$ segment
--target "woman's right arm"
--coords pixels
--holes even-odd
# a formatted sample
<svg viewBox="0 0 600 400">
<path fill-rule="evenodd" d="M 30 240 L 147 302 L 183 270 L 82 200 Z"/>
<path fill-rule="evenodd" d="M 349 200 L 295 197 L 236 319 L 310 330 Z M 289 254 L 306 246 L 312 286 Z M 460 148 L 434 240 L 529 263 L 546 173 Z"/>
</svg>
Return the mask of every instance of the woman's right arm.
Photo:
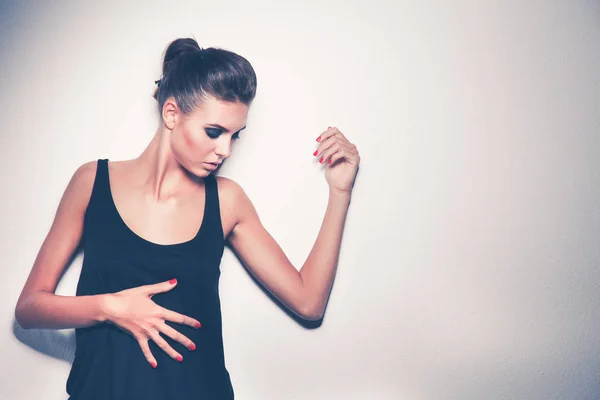
<svg viewBox="0 0 600 400">
<path fill-rule="evenodd" d="M 182 361 L 183 357 L 168 344 L 160 334 L 162 333 L 179 342 L 193 351 L 197 347 L 190 339 L 165 323 L 166 320 L 198 328 L 201 326 L 200 322 L 190 317 L 162 307 L 153 302 L 151 297 L 155 294 L 173 290 L 177 285 L 176 280 L 169 281 L 127 289 L 120 292 L 86 296 L 63 296 L 54 294 L 59 279 L 66 265 L 79 245 L 82 236 L 85 212 L 89 203 L 97 169 L 97 162 L 93 161 L 80 166 L 73 175 L 63 195 L 50 230 L 41 247 L 15 308 L 15 316 L 20 326 L 26 329 L 61 329 L 85 327 L 105 322 L 113 324 L 133 336 L 138 342 L 147 361 L 155 368 L 157 363 L 149 348 L 148 340 L 152 339 L 161 348 L 173 358 Z"/>
<path fill-rule="evenodd" d="M 20 326 L 26 329 L 35 328 L 58 329 L 85 327 L 106 321 L 105 306 L 106 295 L 78 296 L 64 296 L 54 294 L 59 279 L 66 265 L 77 248 L 82 236 L 84 217 L 91 195 L 97 167 L 97 161 L 91 161 L 80 166 L 73 175 L 61 199 L 52 225 L 41 247 L 16 305 L 15 316 Z"/>
</svg>

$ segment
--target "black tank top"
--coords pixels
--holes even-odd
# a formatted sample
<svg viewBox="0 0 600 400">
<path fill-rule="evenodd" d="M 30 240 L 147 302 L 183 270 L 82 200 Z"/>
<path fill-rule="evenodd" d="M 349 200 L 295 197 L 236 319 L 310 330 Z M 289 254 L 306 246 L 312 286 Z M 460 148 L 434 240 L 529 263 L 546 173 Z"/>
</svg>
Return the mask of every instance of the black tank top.
<svg viewBox="0 0 600 400">
<path fill-rule="evenodd" d="M 146 360 L 137 341 L 130 335 L 113 324 L 107 323 L 76 329 L 76 348 L 74 361 L 66 385 L 70 400 L 147 400 L 188 399 L 217 400 L 234 398 L 233 388 L 224 361 L 221 314 L 218 286 L 224 243 L 216 178 L 212 174 L 204 179 L 206 198 L 202 223 L 195 237 L 189 241 L 167 245 L 153 243 L 134 233 L 125 223 L 119 214 L 112 197 L 109 181 L 108 159 L 98 160 L 97 171 L 90 201 L 85 214 L 83 236 L 84 259 L 76 292 L 78 296 L 111 293 L 142 285 L 153 284 L 177 278 L 179 284 L 170 291 L 154 295 L 152 299 L 156 304 L 197 319 L 203 325 L 199 329 L 167 321 L 166 323 L 192 340 L 198 346 L 194 352 L 161 333 L 166 342 L 183 356 L 182 362 L 173 359 L 152 340 L 148 342 L 151 350 L 158 363 L 156 370 Z"/>
</svg>

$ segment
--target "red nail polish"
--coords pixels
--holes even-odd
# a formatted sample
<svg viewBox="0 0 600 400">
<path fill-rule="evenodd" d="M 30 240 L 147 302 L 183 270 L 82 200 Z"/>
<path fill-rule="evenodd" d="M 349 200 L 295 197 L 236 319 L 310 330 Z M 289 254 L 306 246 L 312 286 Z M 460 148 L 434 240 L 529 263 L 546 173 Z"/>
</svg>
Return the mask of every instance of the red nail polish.
<svg viewBox="0 0 600 400">
<path fill-rule="evenodd" d="M 183 359 L 184 358 L 180 355 L 179 354 L 176 358 L 180 363 Z"/>
<path fill-rule="evenodd" d="M 313 154 L 313 156 L 317 156 L 318 152 L 318 150 L 316 150 Z"/>
<path fill-rule="evenodd" d="M 320 136 L 315 140 L 318 142 L 322 141 L 321 140 L 321 136 Z"/>
<path fill-rule="evenodd" d="M 195 344 L 191 344 L 189 348 L 191 351 L 195 351 L 196 349 L 196 348 Z"/>
<path fill-rule="evenodd" d="M 177 281 L 177 279 L 172 279 L 168 282 L 171 284 L 175 284 Z"/>
<path fill-rule="evenodd" d="M 152 368 L 154 368 L 154 370 L 157 366 L 158 365 L 154 362 L 151 363 Z"/>
<path fill-rule="evenodd" d="M 195 322 L 194 325 L 195 328 L 200 328 L 201 326 L 202 325 L 198 322 Z"/>
<path fill-rule="evenodd" d="M 323 163 L 323 159 L 324 160 L 322 156 L 321 159 L 318 161 L 321 163 Z"/>
<path fill-rule="evenodd" d="M 328 164 L 331 164 L 332 163 L 332 159 L 331 158 L 328 162 Z"/>
</svg>

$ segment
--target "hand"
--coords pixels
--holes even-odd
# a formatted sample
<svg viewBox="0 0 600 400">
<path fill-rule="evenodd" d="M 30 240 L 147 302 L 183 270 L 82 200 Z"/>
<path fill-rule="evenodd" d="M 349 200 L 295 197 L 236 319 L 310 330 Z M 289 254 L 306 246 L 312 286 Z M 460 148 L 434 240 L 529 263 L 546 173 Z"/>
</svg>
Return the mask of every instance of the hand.
<svg viewBox="0 0 600 400">
<path fill-rule="evenodd" d="M 192 351 L 196 348 L 195 344 L 188 338 L 165 323 L 166 320 L 198 328 L 201 326 L 199 322 L 192 318 L 167 309 L 156 304 L 151 298 L 155 294 L 169 291 L 175 287 L 177 283 L 176 279 L 160 283 L 136 287 L 107 295 L 104 306 L 107 314 L 107 322 L 111 323 L 133 336 L 138 342 L 148 362 L 156 369 L 157 363 L 149 348 L 148 340 L 151 339 L 170 356 L 178 361 L 182 361 L 183 357 L 177 352 L 161 337 L 160 332 L 181 343 Z"/>
<path fill-rule="evenodd" d="M 350 193 L 352 189 L 357 174 L 360 161 L 360 157 L 356 146 L 347 140 L 345 136 L 335 127 L 329 127 L 329 129 L 321 134 L 317 139 L 320 144 L 313 156 L 320 157 L 319 162 L 326 166 L 325 176 L 330 188 L 342 193 Z"/>
</svg>

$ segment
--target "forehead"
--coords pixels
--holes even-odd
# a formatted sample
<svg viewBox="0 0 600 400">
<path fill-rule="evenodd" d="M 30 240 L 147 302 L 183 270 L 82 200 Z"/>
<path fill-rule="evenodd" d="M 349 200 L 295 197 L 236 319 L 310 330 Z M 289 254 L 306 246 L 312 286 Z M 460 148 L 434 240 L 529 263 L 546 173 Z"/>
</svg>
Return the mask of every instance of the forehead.
<svg viewBox="0 0 600 400">
<path fill-rule="evenodd" d="M 245 104 L 232 102 L 226 102 L 218 100 L 210 96 L 187 117 L 198 122 L 210 124 L 218 124 L 232 130 L 238 130 L 243 127 L 246 123 L 248 112 L 248 108 Z"/>
</svg>

